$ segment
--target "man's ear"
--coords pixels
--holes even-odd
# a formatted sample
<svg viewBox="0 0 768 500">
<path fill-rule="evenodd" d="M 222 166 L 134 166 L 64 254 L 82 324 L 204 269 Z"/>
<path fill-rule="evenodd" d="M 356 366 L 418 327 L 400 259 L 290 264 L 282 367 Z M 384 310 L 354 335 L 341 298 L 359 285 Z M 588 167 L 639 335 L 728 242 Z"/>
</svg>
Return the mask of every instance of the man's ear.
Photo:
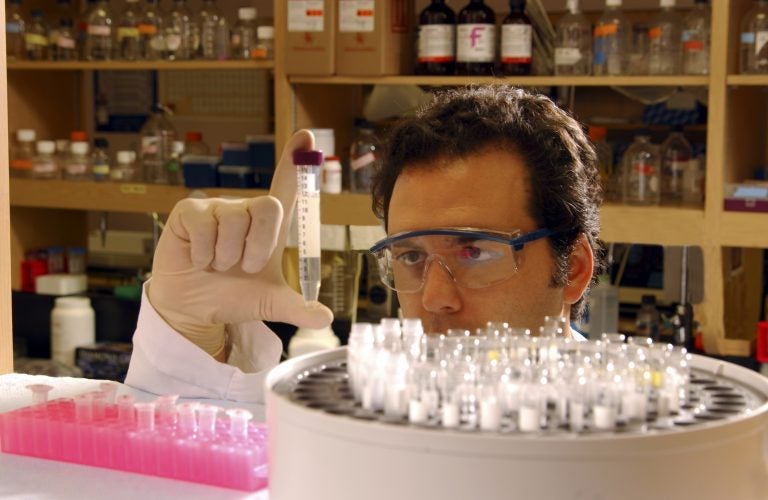
<svg viewBox="0 0 768 500">
<path fill-rule="evenodd" d="M 591 281 L 594 268 L 594 256 L 592 248 L 587 239 L 586 235 L 582 234 L 579 237 L 575 246 L 569 257 L 569 261 L 568 278 L 563 291 L 563 298 L 565 303 L 571 305 L 575 303 L 582 297 Z"/>
</svg>

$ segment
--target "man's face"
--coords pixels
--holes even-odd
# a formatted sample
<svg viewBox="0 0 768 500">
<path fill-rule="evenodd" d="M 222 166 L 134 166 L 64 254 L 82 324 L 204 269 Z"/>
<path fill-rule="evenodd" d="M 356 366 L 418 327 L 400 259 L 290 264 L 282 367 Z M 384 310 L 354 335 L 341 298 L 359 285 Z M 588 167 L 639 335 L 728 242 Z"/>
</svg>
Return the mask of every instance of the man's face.
<svg viewBox="0 0 768 500">
<path fill-rule="evenodd" d="M 463 158 L 440 160 L 433 164 L 408 166 L 397 179 L 389 207 L 389 234 L 434 228 L 467 227 L 508 232 L 519 230 L 526 233 L 539 229 L 527 210 L 530 191 L 527 171 L 520 157 L 507 151 L 487 150 Z M 564 303 L 563 289 L 550 286 L 555 263 L 546 238 L 526 244 L 517 254 L 518 272 L 508 280 L 482 289 L 469 289 L 458 286 L 443 267 L 434 263 L 429 266 L 423 287 L 415 293 L 399 293 L 398 297 L 405 316 L 421 318 L 426 332 L 443 332 L 450 328 L 476 329 L 489 321 L 505 321 L 516 327 L 526 327 L 535 332 L 545 315 L 568 315 L 569 309 Z"/>
</svg>

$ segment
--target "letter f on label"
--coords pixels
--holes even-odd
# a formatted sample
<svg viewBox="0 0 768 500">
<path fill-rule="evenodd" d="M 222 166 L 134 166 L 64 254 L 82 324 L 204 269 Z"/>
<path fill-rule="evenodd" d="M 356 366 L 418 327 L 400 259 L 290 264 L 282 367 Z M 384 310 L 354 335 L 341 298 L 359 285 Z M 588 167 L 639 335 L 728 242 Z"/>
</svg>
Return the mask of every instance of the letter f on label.
<svg viewBox="0 0 768 500">
<path fill-rule="evenodd" d="M 471 45 L 472 48 L 475 48 L 477 44 L 476 45 L 476 40 L 480 38 L 481 36 L 481 32 L 485 30 L 487 28 L 483 27 L 473 27 L 470 33 Z"/>
</svg>

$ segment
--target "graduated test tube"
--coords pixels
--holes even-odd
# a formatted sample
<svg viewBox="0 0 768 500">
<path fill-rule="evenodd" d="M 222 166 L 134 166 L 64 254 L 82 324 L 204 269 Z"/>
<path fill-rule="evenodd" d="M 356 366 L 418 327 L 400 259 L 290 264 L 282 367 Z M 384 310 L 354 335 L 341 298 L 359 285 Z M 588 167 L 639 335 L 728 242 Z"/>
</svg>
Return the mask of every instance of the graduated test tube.
<svg viewBox="0 0 768 500">
<path fill-rule="evenodd" d="M 293 162 L 297 169 L 298 187 L 298 201 L 297 213 L 300 287 L 304 298 L 306 302 L 314 302 L 318 300 L 321 277 L 320 263 L 321 259 L 320 234 L 320 168 L 323 162 L 323 152 L 314 150 L 294 151 L 293 156 Z"/>
</svg>

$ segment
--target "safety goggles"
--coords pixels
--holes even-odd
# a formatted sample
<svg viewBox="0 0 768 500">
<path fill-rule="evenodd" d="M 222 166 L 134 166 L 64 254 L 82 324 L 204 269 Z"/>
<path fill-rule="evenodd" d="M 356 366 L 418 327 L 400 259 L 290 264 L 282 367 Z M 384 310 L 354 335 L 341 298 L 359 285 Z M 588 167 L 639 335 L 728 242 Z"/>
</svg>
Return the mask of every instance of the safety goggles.
<svg viewBox="0 0 768 500">
<path fill-rule="evenodd" d="M 413 293 L 419 291 L 424 283 L 431 263 L 435 262 L 442 266 L 457 285 L 468 289 L 480 289 L 500 283 L 511 278 L 519 270 L 516 253 L 522 250 L 525 244 L 553 235 L 554 231 L 545 228 L 526 233 L 518 231 L 502 232 L 470 228 L 440 228 L 399 233 L 379 241 L 369 250 L 377 259 L 382 283 L 391 289 L 400 293 Z"/>
</svg>

